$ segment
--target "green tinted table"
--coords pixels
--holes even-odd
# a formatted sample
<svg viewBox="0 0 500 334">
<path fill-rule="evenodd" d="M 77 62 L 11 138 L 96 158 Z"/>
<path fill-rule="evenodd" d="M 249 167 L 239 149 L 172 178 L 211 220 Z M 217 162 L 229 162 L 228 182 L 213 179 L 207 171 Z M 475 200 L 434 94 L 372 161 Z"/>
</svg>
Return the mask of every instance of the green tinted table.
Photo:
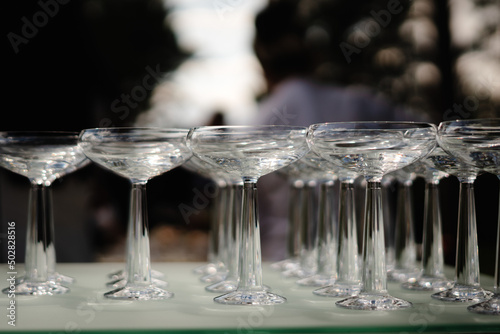
<svg viewBox="0 0 500 334">
<path fill-rule="evenodd" d="M 397 284 L 389 283 L 389 293 L 414 302 L 414 308 L 395 311 L 358 311 L 342 309 L 334 305 L 335 298 L 320 297 L 312 294 L 313 288 L 297 286 L 293 280 L 281 278 L 279 273 L 269 269 L 268 263 L 264 265 L 264 283 L 288 299 L 286 304 L 262 307 L 244 306 L 230 306 L 215 304 L 212 299 L 217 295 L 204 291 L 205 284 L 191 270 L 201 263 L 153 263 L 153 269 L 165 272 L 169 290 L 175 293 L 174 298 L 168 300 L 136 302 L 107 300 L 101 295 L 108 290 L 105 286 L 107 273 L 123 268 L 121 263 L 76 263 L 72 264 L 58 264 L 58 271 L 76 278 L 77 282 L 71 286 L 70 293 L 63 295 L 34 297 L 28 296 L 16 296 L 16 327 L 8 325 L 8 313 L 9 297 L 3 293 L 0 297 L 0 305 L 5 315 L 0 318 L 0 331 L 59 333 L 86 332 L 101 333 L 221 333 L 334 333 L 338 332 L 365 333 L 448 332 L 468 333 L 477 332 L 500 333 L 500 317 L 472 314 L 465 309 L 468 304 L 449 304 L 432 299 L 429 293 L 403 291 Z M 482 277 L 482 284 L 489 289 L 493 281 L 491 277 Z M 7 276 L 7 265 L 0 265 L 0 270 Z M 17 271 L 21 277 L 22 269 L 18 264 Z M 447 273 L 452 277 L 452 269 Z M 7 282 L 2 280 L 5 287 Z"/>
</svg>

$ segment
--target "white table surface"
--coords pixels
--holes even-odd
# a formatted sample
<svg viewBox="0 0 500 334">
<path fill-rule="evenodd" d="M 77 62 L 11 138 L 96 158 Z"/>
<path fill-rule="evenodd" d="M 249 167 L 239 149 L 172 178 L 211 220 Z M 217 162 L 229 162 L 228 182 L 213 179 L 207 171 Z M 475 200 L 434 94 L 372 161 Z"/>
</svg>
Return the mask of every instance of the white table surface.
<svg viewBox="0 0 500 334">
<path fill-rule="evenodd" d="M 285 279 L 264 263 L 264 283 L 289 300 L 285 304 L 261 307 L 251 306 L 229 306 L 216 304 L 212 299 L 218 295 L 204 290 L 205 285 L 191 270 L 203 263 L 154 263 L 152 268 L 164 272 L 169 283 L 167 289 L 176 295 L 171 299 L 160 301 L 116 301 L 103 298 L 103 293 L 109 290 L 105 286 L 107 279 L 106 274 L 123 268 L 124 263 L 63 263 L 56 265 L 59 272 L 77 279 L 68 294 L 49 296 L 16 296 L 16 327 L 8 326 L 7 309 L 9 298 L 3 293 L 0 297 L 0 305 L 5 315 L 0 318 L 0 331 L 69 333 L 74 332 L 102 332 L 199 333 L 322 333 L 343 332 L 366 333 L 444 332 L 457 332 L 461 333 L 482 332 L 500 333 L 500 316 L 479 315 L 468 312 L 465 307 L 471 304 L 441 302 L 431 298 L 429 293 L 402 290 L 397 283 L 389 283 L 389 293 L 413 302 L 414 308 L 394 311 L 358 311 L 339 308 L 333 303 L 338 299 L 312 295 L 312 287 L 300 287 L 291 279 Z M 484 288 L 492 288 L 492 277 L 481 277 Z M 1 264 L 0 269 L 7 277 L 7 265 Z M 22 275 L 22 265 L 17 265 L 18 276 Z M 448 267 L 450 277 L 453 277 L 453 270 Z"/>
</svg>

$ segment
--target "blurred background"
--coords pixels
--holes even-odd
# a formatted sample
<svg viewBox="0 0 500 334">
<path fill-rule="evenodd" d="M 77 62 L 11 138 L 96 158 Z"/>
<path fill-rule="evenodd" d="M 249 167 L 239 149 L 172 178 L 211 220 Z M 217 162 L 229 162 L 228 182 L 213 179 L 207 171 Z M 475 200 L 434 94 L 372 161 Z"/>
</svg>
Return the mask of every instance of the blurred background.
<svg viewBox="0 0 500 334">
<path fill-rule="evenodd" d="M 419 0 L 319 1 L 210 0 L 42 0 L 2 2 L 4 87 L 1 130 L 79 130 L 94 127 L 145 125 L 176 127 L 216 124 L 246 124 L 262 122 L 291 124 L 307 118 L 294 113 L 294 100 L 278 99 L 278 104 L 270 104 L 293 82 L 312 82 L 319 87 L 334 87 L 348 91 L 360 91 L 394 111 L 394 118 L 429 121 L 437 124 L 444 120 L 500 116 L 500 0 Z M 53 186 L 57 258 L 61 262 L 123 261 L 125 229 L 128 212 L 128 181 L 92 164 L 55 182 Z M 205 261 L 207 254 L 208 222 L 213 204 L 211 199 L 187 218 L 178 208 L 193 205 L 197 191 L 204 189 L 209 181 L 180 167 L 150 181 L 148 191 L 152 261 Z M 2 246 L 0 259 L 6 262 L 5 239 L 8 221 L 15 221 L 18 227 L 17 257 L 23 259 L 29 184 L 25 178 L 0 169 L 0 227 Z M 476 188 L 481 271 L 493 273 L 498 197 L 498 180 L 486 173 L 478 178 Z M 441 183 L 445 262 L 454 265 L 458 192 L 458 182 L 452 176 Z M 283 254 L 284 225 L 267 223 L 262 227 L 264 260 L 279 259 Z M 415 189 L 416 206 L 421 208 L 423 200 L 423 182 L 417 182 Z M 331 105 L 331 121 L 337 120 L 336 105 Z M 421 222 L 422 210 L 416 210 L 416 222 Z M 417 227 L 417 241 L 421 243 L 421 227 Z M 314 110 L 301 110 L 309 116 Z"/>
</svg>

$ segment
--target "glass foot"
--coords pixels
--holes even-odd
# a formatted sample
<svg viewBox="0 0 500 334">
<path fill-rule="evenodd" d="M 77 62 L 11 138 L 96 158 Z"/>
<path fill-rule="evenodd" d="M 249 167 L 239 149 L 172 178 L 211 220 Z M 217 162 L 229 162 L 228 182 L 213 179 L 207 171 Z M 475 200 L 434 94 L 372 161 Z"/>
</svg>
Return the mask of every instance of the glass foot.
<svg viewBox="0 0 500 334">
<path fill-rule="evenodd" d="M 336 276 L 332 275 L 327 275 L 318 274 L 300 279 L 296 281 L 297 284 L 302 286 L 306 286 L 321 287 L 334 284 L 336 280 Z"/>
<path fill-rule="evenodd" d="M 65 285 L 69 285 L 75 283 L 76 281 L 76 279 L 72 277 L 68 276 L 56 272 L 54 273 L 49 275 L 49 280 L 54 281 L 61 284 Z"/>
<path fill-rule="evenodd" d="M 304 269 L 299 266 L 295 267 L 295 268 L 284 271 L 281 273 L 284 278 L 299 278 L 299 279 L 308 277 L 313 275 L 316 273 L 313 271 Z"/>
<path fill-rule="evenodd" d="M 480 303 L 486 301 L 492 297 L 493 293 L 485 290 L 480 287 L 470 286 L 456 284 L 450 289 L 432 294 L 431 297 L 439 300 L 453 302 L 471 302 Z"/>
<path fill-rule="evenodd" d="M 338 301 L 336 303 L 337 306 L 350 309 L 361 310 L 393 310 L 407 308 L 412 307 L 412 303 L 386 294 L 376 294 L 360 293 L 359 295 Z"/>
<path fill-rule="evenodd" d="M 125 287 L 128 281 L 125 279 L 118 279 L 120 280 L 111 281 L 105 284 L 109 288 L 117 289 L 120 288 Z M 168 282 L 158 279 L 154 278 L 150 278 L 153 285 L 164 288 L 168 286 Z"/>
<path fill-rule="evenodd" d="M 105 293 L 104 297 L 112 299 L 123 300 L 161 300 L 171 298 L 175 295 L 174 294 L 159 287 L 152 285 L 142 286 L 144 285 L 137 285 L 127 284 L 126 286 L 121 288 L 110 291 Z"/>
<path fill-rule="evenodd" d="M 113 281 L 126 278 L 125 277 L 125 272 L 124 270 L 121 270 L 108 274 L 108 278 L 109 278 Z M 152 269 L 151 272 L 151 277 L 160 279 L 165 277 L 165 275 L 161 272 Z"/>
<path fill-rule="evenodd" d="M 415 279 L 419 276 L 421 271 L 420 270 L 415 268 L 416 269 L 392 269 L 387 272 L 387 279 L 393 282 L 406 282 L 411 279 Z"/>
<path fill-rule="evenodd" d="M 205 287 L 206 290 L 210 292 L 225 293 L 229 292 L 234 291 L 237 289 L 238 285 L 238 281 L 234 280 L 225 280 L 218 282 Z"/>
<path fill-rule="evenodd" d="M 442 291 L 453 288 L 453 281 L 449 280 L 444 277 L 437 277 L 423 276 L 416 279 L 411 279 L 401 284 L 402 288 L 409 290 L 422 291 Z"/>
<path fill-rule="evenodd" d="M 484 302 L 477 304 L 469 306 L 467 309 L 471 312 L 490 315 L 500 315 L 500 295 L 496 294 L 493 298 Z"/>
<path fill-rule="evenodd" d="M 272 269 L 278 271 L 284 271 L 296 269 L 299 265 L 298 261 L 294 259 L 284 259 L 286 260 L 279 261 L 271 264 L 270 267 Z"/>
<path fill-rule="evenodd" d="M 286 298 L 273 293 L 262 290 L 237 290 L 214 298 L 214 301 L 218 303 L 230 305 L 269 305 L 280 304 L 286 302 Z"/>
<path fill-rule="evenodd" d="M 359 294 L 362 286 L 361 283 L 336 283 L 336 284 L 325 286 L 321 288 L 314 290 L 313 294 L 320 296 L 331 297 L 348 297 L 355 296 Z"/>
<path fill-rule="evenodd" d="M 227 271 L 225 272 L 220 272 L 220 271 L 213 274 L 211 274 L 203 276 L 200 279 L 201 282 L 206 283 L 215 283 L 220 282 L 226 279 L 227 275 Z"/>
<path fill-rule="evenodd" d="M 70 291 L 70 289 L 57 283 L 51 282 L 28 282 L 24 281 L 4 289 L 1 291 L 5 294 L 14 293 L 17 295 L 49 295 L 62 294 L 66 293 Z"/>
<path fill-rule="evenodd" d="M 193 273 L 199 275 L 207 275 L 214 274 L 217 272 L 217 268 L 216 264 L 212 263 L 208 263 L 197 267 L 193 269 Z"/>
</svg>

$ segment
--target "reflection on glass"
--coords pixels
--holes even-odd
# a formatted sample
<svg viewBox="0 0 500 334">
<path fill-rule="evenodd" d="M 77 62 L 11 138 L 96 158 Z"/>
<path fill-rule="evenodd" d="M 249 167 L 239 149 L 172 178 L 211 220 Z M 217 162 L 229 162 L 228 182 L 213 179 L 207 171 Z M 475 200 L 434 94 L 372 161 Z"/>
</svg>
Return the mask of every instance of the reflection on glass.
<svg viewBox="0 0 500 334">
<path fill-rule="evenodd" d="M 363 175 L 367 181 L 367 186 L 363 243 L 363 287 L 359 295 L 336 302 L 338 306 L 352 309 L 365 310 L 390 310 L 411 307 L 411 303 L 387 294 L 387 275 L 385 263 L 385 250 L 381 182 L 384 175 L 395 170 L 402 168 L 422 158 L 435 147 L 436 126 L 426 123 L 402 122 L 340 122 L 317 124 L 309 126 L 308 136 L 312 149 L 323 158 L 337 165 Z"/>
<path fill-rule="evenodd" d="M 270 173 L 288 165 L 304 156 L 309 150 L 306 140 L 306 129 L 302 127 L 276 126 L 215 126 L 211 127 L 200 127 L 191 129 L 188 138 L 188 145 L 196 156 L 218 168 L 222 169 L 231 177 L 238 177 L 242 179 L 243 183 L 242 214 L 240 223 L 241 231 L 239 262 L 239 281 L 237 290 L 215 298 L 214 302 L 236 305 L 270 305 L 286 302 L 285 298 L 271 292 L 263 285 L 258 214 L 257 205 L 257 180 L 263 175 Z"/>
</svg>

